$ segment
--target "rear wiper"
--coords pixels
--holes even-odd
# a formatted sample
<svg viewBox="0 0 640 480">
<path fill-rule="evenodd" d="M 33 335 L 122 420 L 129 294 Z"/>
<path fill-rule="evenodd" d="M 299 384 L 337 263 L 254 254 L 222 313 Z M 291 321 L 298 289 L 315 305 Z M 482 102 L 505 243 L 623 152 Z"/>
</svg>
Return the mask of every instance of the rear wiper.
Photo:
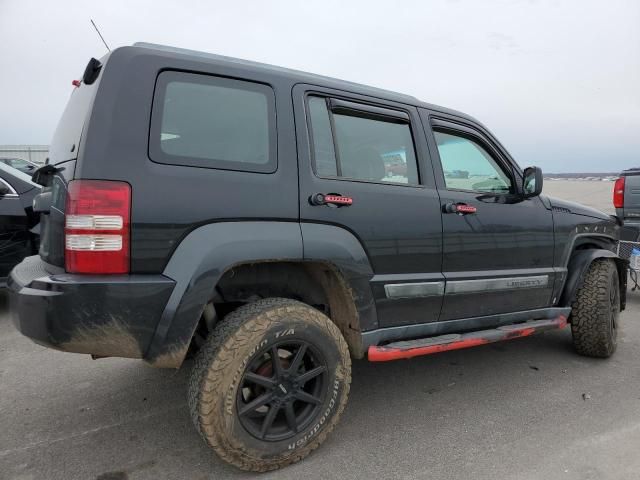
<svg viewBox="0 0 640 480">
<path fill-rule="evenodd" d="M 33 182 L 39 185 L 44 186 L 48 186 L 48 181 L 52 175 L 60 171 L 64 170 L 64 167 L 56 167 L 51 164 L 46 164 L 36 170 L 35 170 L 31 178 Z"/>
</svg>

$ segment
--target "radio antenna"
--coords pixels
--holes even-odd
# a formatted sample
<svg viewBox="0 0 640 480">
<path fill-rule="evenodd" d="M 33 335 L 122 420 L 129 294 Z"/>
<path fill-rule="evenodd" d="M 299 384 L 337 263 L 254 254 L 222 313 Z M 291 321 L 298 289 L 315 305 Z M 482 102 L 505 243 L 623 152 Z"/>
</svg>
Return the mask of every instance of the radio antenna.
<svg viewBox="0 0 640 480">
<path fill-rule="evenodd" d="M 103 43 L 109 52 L 111 51 L 104 38 L 100 32 L 97 26 L 93 20 L 91 18 L 90 20 L 91 24 L 92 24 Z"/>
</svg>

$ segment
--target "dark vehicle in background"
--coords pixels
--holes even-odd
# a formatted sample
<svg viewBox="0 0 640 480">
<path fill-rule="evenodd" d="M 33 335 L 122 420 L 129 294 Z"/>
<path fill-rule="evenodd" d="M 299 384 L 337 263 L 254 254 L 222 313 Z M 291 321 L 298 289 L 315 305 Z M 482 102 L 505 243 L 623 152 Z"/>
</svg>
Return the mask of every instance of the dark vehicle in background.
<svg viewBox="0 0 640 480">
<path fill-rule="evenodd" d="M 632 291 L 637 291 L 640 287 L 638 283 L 638 275 L 640 272 L 640 168 L 632 168 L 623 171 L 614 183 L 613 196 L 613 203 L 616 210 L 616 216 L 622 220 L 624 225 L 621 235 L 621 241 L 618 248 L 618 256 L 629 260 L 630 277 L 633 285 Z"/>
<path fill-rule="evenodd" d="M 40 254 L 26 259 L 12 271 L 9 282 L 11 310 L 16 328 L 38 343 L 69 352 L 143 359 L 156 367 L 180 368 L 187 356 L 195 356 L 187 399 L 194 424 L 207 444 L 224 460 L 244 470 L 268 471 L 300 460 L 321 444 L 335 426 L 347 402 L 351 379 L 351 359 L 389 361 L 518 338 L 570 324 L 577 353 L 605 359 L 616 350 L 619 312 L 625 307 L 627 263 L 614 254 L 620 233 L 620 220 L 593 209 L 542 195 L 542 173 L 538 167 L 521 168 L 488 129 L 472 117 L 404 95 L 316 75 L 204 53 L 144 44 L 116 49 L 99 61 L 92 58 L 73 92 L 52 141 L 49 162 L 34 178 L 45 187 L 35 201 L 35 210 L 43 214 Z"/>
<path fill-rule="evenodd" d="M 4 157 L 0 157 L 0 162 L 29 175 L 33 174 L 37 170 L 39 166 L 38 164 L 29 161 L 21 158 L 16 158 L 12 157 L 10 158 Z"/>
<path fill-rule="evenodd" d="M 27 256 L 36 254 L 38 250 L 38 235 L 32 231 L 39 221 L 39 216 L 33 212 L 32 206 L 33 198 L 40 192 L 41 187 L 32 182 L 30 176 L 5 164 L 0 161 L 0 286 L 5 286 L 8 275 L 12 268 L 19 263 Z"/>
<path fill-rule="evenodd" d="M 622 219 L 625 225 L 640 230 L 640 168 L 631 168 L 633 169 L 624 170 L 614 184 L 613 201 L 617 216 Z"/>
</svg>

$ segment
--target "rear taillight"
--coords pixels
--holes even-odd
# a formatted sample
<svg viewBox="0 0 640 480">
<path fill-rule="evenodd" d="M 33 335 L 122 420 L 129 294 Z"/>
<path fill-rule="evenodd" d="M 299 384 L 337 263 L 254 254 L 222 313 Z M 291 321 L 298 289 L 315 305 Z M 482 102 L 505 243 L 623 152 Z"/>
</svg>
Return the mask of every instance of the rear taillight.
<svg viewBox="0 0 640 480">
<path fill-rule="evenodd" d="M 75 180 L 69 183 L 66 202 L 65 235 L 65 268 L 68 273 L 121 274 L 129 272 L 130 220 L 131 188 L 129 184 L 117 181 Z"/>
<path fill-rule="evenodd" d="M 625 181 L 625 177 L 620 177 L 615 181 L 613 193 L 613 203 L 615 208 L 624 208 L 624 199 Z"/>
</svg>

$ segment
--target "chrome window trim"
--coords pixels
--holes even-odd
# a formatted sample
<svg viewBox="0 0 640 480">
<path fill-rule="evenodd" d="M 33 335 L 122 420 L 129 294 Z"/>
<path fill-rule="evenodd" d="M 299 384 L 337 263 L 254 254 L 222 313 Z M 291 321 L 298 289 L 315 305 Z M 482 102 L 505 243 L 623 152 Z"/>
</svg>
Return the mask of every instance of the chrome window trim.
<svg viewBox="0 0 640 480">
<path fill-rule="evenodd" d="M 11 193 L 10 193 L 0 196 L 0 198 L 17 197 L 18 197 L 18 195 L 16 191 L 7 181 L 2 178 L 0 178 L 0 182 L 5 185 L 10 189 Z"/>
</svg>

